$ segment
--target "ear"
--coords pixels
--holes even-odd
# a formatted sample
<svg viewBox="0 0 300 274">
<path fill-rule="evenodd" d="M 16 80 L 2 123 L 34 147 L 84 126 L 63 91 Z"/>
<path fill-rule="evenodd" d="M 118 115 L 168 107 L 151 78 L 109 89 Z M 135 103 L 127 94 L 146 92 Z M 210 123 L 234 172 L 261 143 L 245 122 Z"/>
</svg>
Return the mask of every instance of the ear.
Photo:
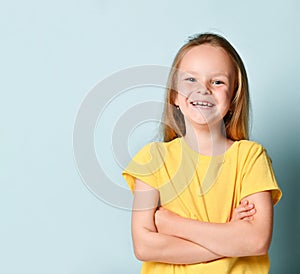
<svg viewBox="0 0 300 274">
<path fill-rule="evenodd" d="M 174 105 L 178 106 L 179 104 L 178 97 L 178 93 L 176 93 L 174 100 Z"/>
</svg>

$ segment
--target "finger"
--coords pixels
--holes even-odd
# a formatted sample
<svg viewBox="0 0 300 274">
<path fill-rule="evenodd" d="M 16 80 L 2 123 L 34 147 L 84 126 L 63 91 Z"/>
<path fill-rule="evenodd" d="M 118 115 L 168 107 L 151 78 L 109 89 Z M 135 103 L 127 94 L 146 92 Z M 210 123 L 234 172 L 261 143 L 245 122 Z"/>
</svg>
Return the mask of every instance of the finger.
<svg viewBox="0 0 300 274">
<path fill-rule="evenodd" d="M 254 217 L 252 216 L 248 217 L 246 217 L 241 220 L 247 221 L 251 221 L 254 220 Z"/>
<path fill-rule="evenodd" d="M 250 204 L 249 204 L 246 206 L 245 207 L 246 210 L 250 210 L 254 208 L 256 206 L 252 203 Z"/>
<path fill-rule="evenodd" d="M 244 211 L 239 213 L 239 217 L 242 219 L 246 217 L 250 217 L 254 215 L 256 212 L 256 210 L 254 209 L 252 209 L 248 211 Z"/>
<path fill-rule="evenodd" d="M 255 214 L 256 213 L 256 209 L 254 208 L 252 209 L 247 212 L 249 217 L 250 216 L 251 216 Z"/>
<path fill-rule="evenodd" d="M 237 215 L 238 214 L 242 212 L 246 211 L 244 207 L 240 206 L 236 208 L 235 207 L 234 211 Z"/>
<path fill-rule="evenodd" d="M 240 206 L 234 209 L 234 210 L 237 214 L 248 211 L 252 209 L 252 207 L 246 206 L 244 206 L 240 205 Z"/>
<path fill-rule="evenodd" d="M 248 211 L 254 208 L 254 203 L 253 205 L 252 203 L 247 205 L 243 206 L 245 205 L 240 205 L 240 206 L 236 208 L 236 212 L 238 213 L 246 211 Z"/>
<path fill-rule="evenodd" d="M 249 201 L 248 203 L 248 200 L 243 200 L 241 204 L 241 205 L 245 206 L 248 205 Z"/>
</svg>

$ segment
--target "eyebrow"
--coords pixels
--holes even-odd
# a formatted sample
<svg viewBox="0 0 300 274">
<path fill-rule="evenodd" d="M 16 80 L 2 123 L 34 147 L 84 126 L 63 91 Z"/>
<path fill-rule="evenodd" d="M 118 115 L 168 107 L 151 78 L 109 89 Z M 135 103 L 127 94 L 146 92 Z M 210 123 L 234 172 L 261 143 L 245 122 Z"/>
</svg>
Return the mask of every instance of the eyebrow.
<svg viewBox="0 0 300 274">
<path fill-rule="evenodd" d="M 211 73 L 212 78 L 213 77 L 220 76 L 224 76 L 228 78 L 229 78 L 231 77 L 227 74 L 222 72 L 213 72 L 215 73 Z M 180 71 L 180 73 L 184 74 L 199 75 L 199 73 L 195 71 Z"/>
</svg>

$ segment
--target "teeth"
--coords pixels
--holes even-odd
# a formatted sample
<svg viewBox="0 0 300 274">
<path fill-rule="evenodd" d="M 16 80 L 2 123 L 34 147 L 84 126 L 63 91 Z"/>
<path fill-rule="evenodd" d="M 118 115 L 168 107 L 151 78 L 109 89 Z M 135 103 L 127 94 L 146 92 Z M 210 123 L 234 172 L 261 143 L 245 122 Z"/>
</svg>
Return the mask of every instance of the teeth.
<svg viewBox="0 0 300 274">
<path fill-rule="evenodd" d="M 204 106 L 211 107 L 214 105 L 208 102 L 196 101 L 195 102 L 191 102 L 193 106 Z"/>
</svg>

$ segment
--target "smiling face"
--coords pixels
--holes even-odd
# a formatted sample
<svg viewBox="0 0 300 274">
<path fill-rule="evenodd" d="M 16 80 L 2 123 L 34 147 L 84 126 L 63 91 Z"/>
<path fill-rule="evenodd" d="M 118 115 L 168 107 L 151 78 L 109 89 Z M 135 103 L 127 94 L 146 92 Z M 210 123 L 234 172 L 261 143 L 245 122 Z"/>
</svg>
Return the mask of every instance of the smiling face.
<svg viewBox="0 0 300 274">
<path fill-rule="evenodd" d="M 229 110 L 236 80 L 235 77 L 236 73 L 234 64 L 224 49 L 206 44 L 203 44 L 192 48 L 186 53 L 180 63 L 177 76 L 177 85 L 178 93 L 175 100 L 175 104 L 179 106 L 184 116 L 185 122 L 189 123 L 193 126 L 220 123 Z"/>
</svg>

